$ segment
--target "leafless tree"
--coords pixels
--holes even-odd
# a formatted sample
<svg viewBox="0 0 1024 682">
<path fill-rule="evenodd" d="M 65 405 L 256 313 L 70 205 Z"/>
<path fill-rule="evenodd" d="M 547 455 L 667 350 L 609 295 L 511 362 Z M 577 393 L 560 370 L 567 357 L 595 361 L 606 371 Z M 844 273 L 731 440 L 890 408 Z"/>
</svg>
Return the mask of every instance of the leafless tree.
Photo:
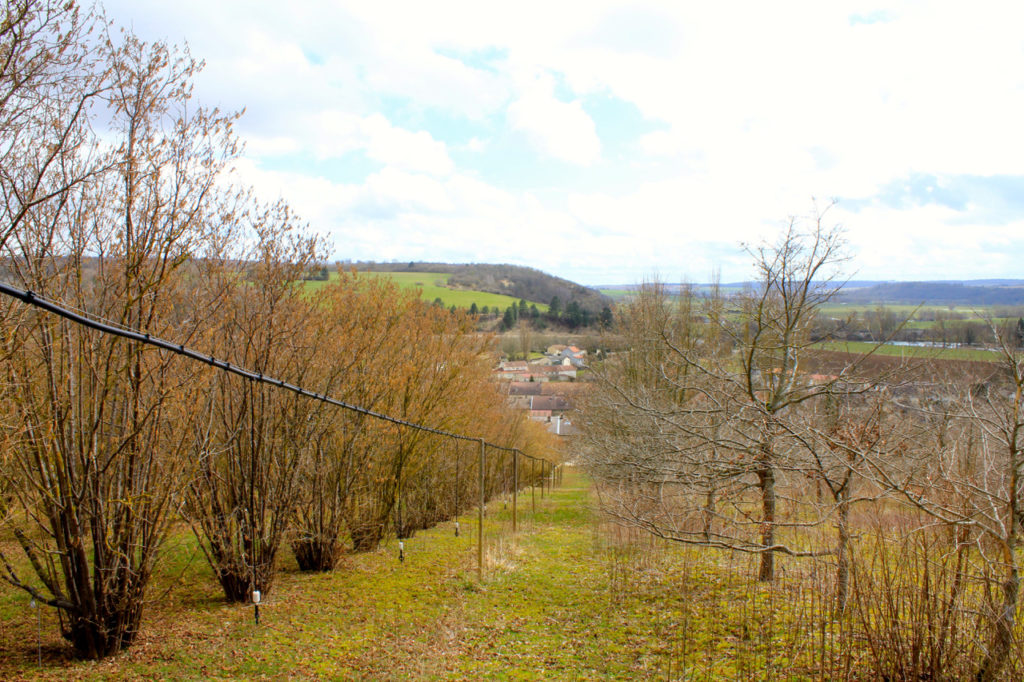
<svg viewBox="0 0 1024 682">
<path fill-rule="evenodd" d="M 59 611 L 62 633 L 83 657 L 100 658 L 130 645 L 138 631 L 148 581 L 174 509 L 178 474 L 189 459 L 188 428 L 197 391 L 196 372 L 151 347 L 101 334 L 20 305 L 7 305 L 3 315 L 4 373 L 3 397 L 12 420 L 5 424 L 11 451 L 2 473 L 19 513 L 5 515 L 32 569 L 28 578 L 3 556 L 5 579 Z M 8 276 L 19 285 L 113 324 L 185 341 L 195 337 L 207 319 L 189 305 L 193 295 L 187 272 L 191 257 L 228 228 L 209 224 L 217 177 L 233 150 L 228 133 L 232 118 L 189 105 L 187 86 L 198 66 L 161 45 L 147 45 L 129 37 L 107 41 L 103 53 L 107 144 L 83 139 L 63 152 L 52 173 L 30 160 L 26 168 L 4 166 L 11 183 L 39 181 L 32 196 L 11 188 L 8 198 L 23 209 L 16 221 L 8 203 L 8 235 L 3 244 Z M 63 59 L 79 53 L 54 36 Z M 37 10 L 57 11 L 48 4 L 30 3 L 29 17 Z M 57 77 L 45 67 L 33 73 Z M 33 200 L 56 193 L 55 201 Z"/>
<path fill-rule="evenodd" d="M 818 339 L 812 334 L 822 307 L 834 298 L 841 285 L 840 268 L 845 261 L 841 228 L 826 226 L 827 207 L 805 219 L 793 218 L 775 243 L 748 248 L 759 274 L 753 287 L 729 299 L 715 292 L 701 300 L 685 292 L 674 305 L 667 302 L 663 289 L 647 288 L 620 316 L 632 349 L 599 370 L 603 386 L 585 408 L 584 454 L 621 518 L 672 540 L 761 554 L 760 580 L 774 579 L 776 553 L 805 556 L 832 552 L 827 548 L 807 548 L 796 537 L 779 538 L 778 529 L 797 530 L 821 524 L 830 511 L 803 497 L 800 490 L 819 453 L 807 449 L 830 445 L 808 438 L 804 420 L 813 405 L 831 396 L 865 393 L 883 379 L 858 377 L 864 357 L 855 357 L 826 373 L 815 373 L 809 365 Z M 841 481 L 835 481 L 837 494 L 846 495 Z"/>
<path fill-rule="evenodd" d="M 1019 611 L 1021 566 L 1020 537 L 1024 515 L 1022 475 L 1024 454 L 1024 357 L 1012 336 L 995 324 L 989 326 L 997 338 L 1000 360 L 987 371 L 931 383 L 924 392 L 899 400 L 900 406 L 917 425 L 919 445 L 900 458 L 871 457 L 867 460 L 866 475 L 936 522 L 954 529 L 958 548 L 973 547 L 980 558 L 984 585 L 991 588 L 987 614 L 992 630 L 976 675 L 978 680 L 999 680 L 1009 658 Z"/>
<path fill-rule="evenodd" d="M 884 494 L 874 487 L 861 493 L 858 489 L 868 457 L 878 459 L 898 455 L 905 447 L 897 420 L 893 415 L 888 387 L 872 386 L 872 390 L 866 392 L 861 384 L 836 385 L 823 399 L 809 403 L 785 425 L 801 448 L 807 481 L 814 481 L 818 494 L 818 514 L 824 518 L 835 516 L 836 536 L 836 574 L 835 597 L 837 609 L 841 612 L 846 608 L 850 594 L 853 545 L 851 512 L 855 504 L 878 501 Z M 826 502 L 820 498 L 822 488 L 829 494 Z"/>
<path fill-rule="evenodd" d="M 3 216 L 0 226 L 0 247 L 16 231 L 34 209 L 48 203 L 62 204 L 70 190 L 102 170 L 103 165 L 97 157 L 86 161 L 90 139 L 90 111 L 99 101 L 109 83 L 105 71 L 107 65 L 94 41 L 88 40 L 97 25 L 94 15 L 82 13 L 75 3 L 58 0 L 15 0 L 6 4 L 0 15 L 0 197 Z"/>
<path fill-rule="evenodd" d="M 276 573 L 277 555 L 289 529 L 297 500 L 300 465 L 305 451 L 324 441 L 322 413 L 325 405 L 259 382 L 217 372 L 210 379 L 211 389 L 203 406 L 200 425 L 195 430 L 199 469 L 188 485 L 186 513 L 196 529 L 204 551 L 229 601 L 246 601 L 253 590 L 269 593 Z M 316 350 L 323 341 L 324 327 L 315 324 L 316 316 L 302 290 L 301 274 L 320 257 L 318 240 L 304 235 L 285 205 L 279 204 L 255 211 L 248 220 L 248 235 L 254 239 L 255 258 L 228 262 L 220 277 L 235 283 L 206 339 L 211 354 L 258 373 L 306 386 L 317 374 Z M 222 290 L 215 280 L 214 292 Z"/>
</svg>

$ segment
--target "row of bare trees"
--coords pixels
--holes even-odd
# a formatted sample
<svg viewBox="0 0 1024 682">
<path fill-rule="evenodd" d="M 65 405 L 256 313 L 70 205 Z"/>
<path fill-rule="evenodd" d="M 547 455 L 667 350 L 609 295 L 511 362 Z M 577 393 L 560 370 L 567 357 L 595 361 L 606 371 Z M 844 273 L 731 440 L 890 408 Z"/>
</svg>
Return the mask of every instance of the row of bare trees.
<svg viewBox="0 0 1024 682">
<path fill-rule="evenodd" d="M 240 150 L 232 129 L 236 116 L 196 105 L 189 90 L 199 64 L 165 45 L 144 43 L 63 0 L 18 0 L 6 5 L 0 26 L 0 190 L 3 195 L 0 263 L 5 281 L 107 323 L 175 341 L 236 365 L 397 418 L 460 432 L 535 453 L 547 447 L 546 435 L 510 412 L 487 381 L 489 340 L 475 333 L 471 319 L 433 307 L 383 281 L 345 273 L 313 293 L 302 287 L 303 273 L 324 258 L 324 248 L 283 204 L 262 205 L 230 181 L 230 167 Z M 371 550 L 390 534 L 406 535 L 463 511 L 478 494 L 476 472 L 452 441 L 345 410 L 177 356 L 144 343 L 122 340 L 11 300 L 0 302 L 0 576 L 58 611 L 61 631 L 82 657 L 100 658 L 132 644 L 163 542 L 182 519 L 191 525 L 229 601 L 271 589 L 280 553 L 290 547 L 301 569 L 330 570 L 345 549 Z M 496 458 L 489 463 L 487 495 L 502 492 L 504 466 Z"/>
<path fill-rule="evenodd" d="M 759 580 L 775 580 L 779 555 L 834 563 L 833 600 L 838 613 L 845 612 L 858 574 L 870 579 L 855 562 L 866 513 L 885 527 L 947 528 L 945 552 L 961 557 L 949 599 L 962 620 L 982 611 L 988 634 L 975 641 L 976 675 L 981 680 L 1004 676 L 1019 624 L 1022 505 L 1024 356 L 998 323 L 990 326 L 1000 343 L 991 363 L 919 362 L 914 365 L 869 354 L 854 356 L 818 350 L 811 332 L 818 313 L 839 291 L 844 257 L 842 231 L 824 224 L 827 208 L 806 219 L 794 219 L 775 243 L 749 249 L 759 274 L 757 285 L 737 296 L 688 293 L 673 299 L 658 283 L 647 285 L 619 314 L 630 349 L 593 368 L 601 380 L 582 411 L 583 432 L 577 454 L 595 476 L 604 510 L 621 522 L 677 542 L 760 555 Z M 890 534 L 863 558 L 911 541 L 905 535 Z"/>
</svg>

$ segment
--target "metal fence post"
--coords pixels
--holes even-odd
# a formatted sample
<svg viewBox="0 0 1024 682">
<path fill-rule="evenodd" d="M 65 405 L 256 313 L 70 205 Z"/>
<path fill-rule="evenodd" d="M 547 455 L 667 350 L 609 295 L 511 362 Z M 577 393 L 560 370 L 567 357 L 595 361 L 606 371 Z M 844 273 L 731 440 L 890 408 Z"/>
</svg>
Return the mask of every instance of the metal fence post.
<svg viewBox="0 0 1024 682">
<path fill-rule="evenodd" d="M 484 531 L 483 527 L 484 517 L 485 495 L 485 440 L 481 437 L 480 442 L 479 465 L 479 500 L 478 523 L 478 580 L 482 582 L 483 578 L 483 537 Z"/>
<path fill-rule="evenodd" d="M 530 464 L 530 474 L 531 496 L 532 513 L 535 515 L 536 511 L 536 475 L 535 471 L 536 467 L 536 460 L 531 457 Z"/>
<path fill-rule="evenodd" d="M 513 534 L 517 533 L 517 502 L 519 486 L 518 473 L 518 450 L 513 449 L 513 488 L 512 511 L 512 526 Z"/>
</svg>

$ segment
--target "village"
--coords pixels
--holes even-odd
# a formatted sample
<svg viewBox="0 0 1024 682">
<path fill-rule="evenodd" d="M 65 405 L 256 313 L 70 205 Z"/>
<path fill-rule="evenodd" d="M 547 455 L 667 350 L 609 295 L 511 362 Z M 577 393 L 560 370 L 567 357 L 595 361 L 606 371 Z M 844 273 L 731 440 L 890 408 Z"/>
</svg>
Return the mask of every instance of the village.
<svg viewBox="0 0 1024 682">
<path fill-rule="evenodd" d="M 555 344 L 548 347 L 540 358 L 529 360 L 516 360 L 502 359 L 494 370 L 492 378 L 500 383 L 510 405 L 517 409 L 527 411 L 531 420 L 546 423 L 548 431 L 558 436 L 567 437 L 577 434 L 572 415 L 575 408 L 575 400 L 586 388 L 586 383 L 577 381 L 586 370 L 587 351 L 574 345 Z"/>
</svg>

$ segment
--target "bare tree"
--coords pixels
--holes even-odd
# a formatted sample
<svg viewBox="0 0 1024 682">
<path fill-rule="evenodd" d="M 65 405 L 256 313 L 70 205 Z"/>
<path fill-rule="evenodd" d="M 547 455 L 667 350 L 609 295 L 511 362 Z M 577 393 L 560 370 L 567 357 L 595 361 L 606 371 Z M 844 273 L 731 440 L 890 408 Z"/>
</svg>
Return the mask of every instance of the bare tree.
<svg viewBox="0 0 1024 682">
<path fill-rule="evenodd" d="M 934 521 L 954 529 L 958 548 L 972 547 L 981 560 L 983 580 L 989 600 L 985 613 L 991 625 L 990 637 L 976 675 L 979 680 L 999 680 L 1008 662 L 1019 612 L 1021 569 L 1020 536 L 1024 519 L 1022 472 L 1024 468 L 1024 358 L 1013 337 L 993 323 L 989 325 L 997 339 L 1000 361 L 984 372 L 965 373 L 953 380 L 933 381 L 918 394 L 899 400 L 899 405 L 916 426 L 918 445 L 901 458 L 869 457 L 865 471 L 875 482 L 894 492 L 909 506 L 923 512 Z"/>
<path fill-rule="evenodd" d="M 779 528 L 797 530 L 820 524 L 828 512 L 801 495 L 804 478 L 821 443 L 808 440 L 802 419 L 808 407 L 832 394 L 864 393 L 879 381 L 856 378 L 863 357 L 852 358 L 827 375 L 810 371 L 820 308 L 833 299 L 842 283 L 838 272 L 845 260 L 841 229 L 824 224 L 828 207 L 805 220 L 794 217 L 776 242 L 749 249 L 759 276 L 752 288 L 728 300 L 715 291 L 702 301 L 685 292 L 673 306 L 656 287 L 644 292 L 624 312 L 621 325 L 631 342 L 631 351 L 600 369 L 604 387 L 586 407 L 585 455 L 600 480 L 616 484 L 610 495 L 620 517 L 669 539 L 761 554 L 760 580 L 774 579 L 776 553 L 808 557 L 833 551 L 802 547 L 800 542 L 777 537 Z M 780 490 L 785 490 L 785 507 L 780 508 Z"/>
<path fill-rule="evenodd" d="M 836 575 L 835 598 L 838 611 L 845 611 L 850 595 L 853 554 L 853 531 L 851 525 L 851 512 L 855 504 L 878 501 L 880 494 L 876 488 L 860 493 L 858 487 L 868 457 L 882 458 L 899 454 L 905 447 L 892 417 L 891 396 L 885 387 L 872 386 L 870 391 L 865 391 L 863 384 L 837 385 L 821 400 L 812 402 L 786 425 L 804 453 L 807 480 L 815 483 L 819 497 L 818 512 L 823 518 L 835 515 L 836 537 Z M 828 503 L 820 499 L 822 487 L 828 492 Z"/>
<path fill-rule="evenodd" d="M 74 2 L 55 0 L 16 0 L 6 4 L 0 15 L 0 198 L 3 217 L 0 226 L 0 248 L 15 233 L 33 210 L 45 204 L 61 203 L 70 190 L 102 170 L 104 165 L 97 159 L 86 162 L 89 141 L 90 111 L 109 84 L 104 72 L 107 66 L 94 42 L 91 46 L 88 39 L 96 24 L 94 17 L 82 13 Z"/>
<path fill-rule="evenodd" d="M 315 303 L 326 331 L 321 345 L 323 369 L 318 376 L 325 393 L 371 410 L 382 412 L 391 386 L 384 379 L 402 341 L 397 333 L 405 307 L 412 300 L 413 294 L 401 292 L 389 279 L 373 277 L 361 277 L 340 270 L 336 279 L 323 289 Z M 300 467 L 298 488 L 300 496 L 295 508 L 295 525 L 291 546 L 301 570 L 328 570 L 333 568 L 342 549 L 346 524 L 351 517 L 350 507 L 370 465 L 369 459 L 377 454 L 380 445 L 372 419 L 353 413 L 333 409 L 321 416 L 326 426 L 307 450 Z"/>
<path fill-rule="evenodd" d="M 217 372 L 210 379 L 212 388 L 204 404 L 202 421 L 195 431 L 199 470 L 187 487 L 186 512 L 228 600 L 246 601 L 254 589 L 269 593 L 276 573 L 277 555 L 289 529 L 298 497 L 299 469 L 305 451 L 323 441 L 321 414 L 325 405 L 261 383 Z M 229 263 L 219 277 L 235 283 L 217 321 L 206 335 L 211 355 L 230 358 L 230 362 L 301 386 L 317 374 L 316 352 L 324 330 L 302 288 L 301 274 L 320 257 L 317 240 L 302 234 L 286 206 L 279 204 L 255 211 L 249 220 L 249 233 L 255 240 L 255 259 L 240 261 L 241 267 Z"/>
<path fill-rule="evenodd" d="M 133 643 L 145 603 L 145 590 L 175 506 L 177 475 L 189 460 L 188 432 L 197 390 L 196 371 L 176 364 L 169 354 L 80 327 L 27 307 L 10 305 L 4 310 L 5 402 L 14 418 L 7 424 L 12 450 L 3 474 L 21 514 L 7 516 L 34 575 L 25 577 L 3 556 L 6 580 L 59 610 L 61 631 L 82 657 L 101 658 Z M 114 324 L 180 340 L 192 339 L 206 321 L 202 312 L 185 312 L 193 295 L 186 266 L 212 235 L 228 228 L 208 224 L 217 176 L 233 149 L 226 135 L 232 118 L 188 106 L 187 85 L 198 66 L 186 57 L 180 60 L 164 45 L 146 45 L 128 36 L 120 43 L 106 42 L 105 99 L 111 144 L 65 148 L 57 179 L 30 163 L 26 178 L 43 178 L 40 197 L 59 191 L 59 200 L 44 203 L 12 189 L 10 196 L 24 209 L 3 244 L 10 278 L 23 287 Z M 68 182 L 91 173 L 98 155 L 105 170 L 87 182 Z"/>
</svg>

